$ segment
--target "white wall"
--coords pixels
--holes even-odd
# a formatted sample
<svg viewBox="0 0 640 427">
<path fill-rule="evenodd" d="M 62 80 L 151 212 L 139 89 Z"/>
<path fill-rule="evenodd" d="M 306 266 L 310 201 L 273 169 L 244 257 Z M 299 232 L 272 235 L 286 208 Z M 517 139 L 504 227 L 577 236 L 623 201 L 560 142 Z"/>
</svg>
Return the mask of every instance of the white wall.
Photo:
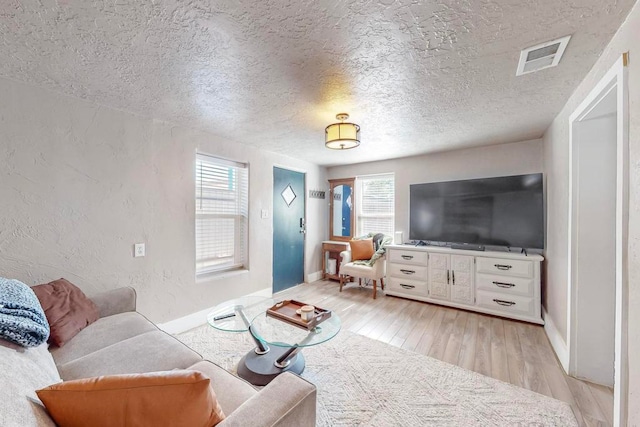
<svg viewBox="0 0 640 427">
<path fill-rule="evenodd" d="M 402 231 L 406 242 L 409 238 L 409 185 L 419 183 L 525 174 L 543 172 L 542 140 L 528 141 L 437 153 L 427 155 L 328 168 L 329 179 L 345 178 L 363 175 L 394 172 L 395 176 L 395 231 Z"/>
<path fill-rule="evenodd" d="M 635 50 L 640 39 L 640 3 L 636 3 L 629 15 L 592 69 L 570 98 L 544 135 L 544 153 L 547 184 L 547 247 L 546 251 L 547 265 L 546 271 L 548 292 L 546 296 L 546 304 L 548 315 L 566 340 L 567 308 L 567 277 L 568 213 L 569 151 L 569 116 L 620 56 L 624 52 L 630 51 L 630 61 L 628 66 L 629 104 L 629 223 L 628 262 L 625 263 L 629 274 L 629 328 L 628 332 L 629 384 L 629 426 L 640 425 L 640 50 Z"/>
<path fill-rule="evenodd" d="M 572 258 L 575 274 L 574 279 L 577 302 L 575 310 L 576 328 L 573 335 L 576 339 L 572 354 L 577 356 L 574 375 L 592 382 L 612 387 L 614 378 L 615 296 L 616 210 L 616 147 L 616 113 L 594 118 L 587 118 L 574 125 L 574 210 L 575 235 L 572 247 L 575 252 Z M 616 95 L 615 91 L 607 95 L 615 101 Z"/>
<path fill-rule="evenodd" d="M 260 219 L 261 208 L 272 212 L 273 165 L 306 171 L 308 189 L 323 189 L 327 186 L 325 169 L 302 161 L 266 152 L 210 134 L 132 115 L 0 78 L 0 247 L 0 276 L 16 278 L 30 284 L 43 283 L 61 277 L 69 279 L 90 294 L 126 285 L 134 286 L 138 293 L 139 310 L 155 322 L 164 322 L 208 307 L 229 298 L 271 287 L 272 267 L 272 218 Z M 195 208 L 194 159 L 196 150 L 250 164 L 249 273 L 196 283 L 194 261 L 194 228 Z M 326 200 L 308 199 L 305 275 L 321 270 L 320 240 L 326 238 L 328 212 Z M 146 241 L 148 255 L 144 258 L 132 258 L 132 244 Z"/>
</svg>

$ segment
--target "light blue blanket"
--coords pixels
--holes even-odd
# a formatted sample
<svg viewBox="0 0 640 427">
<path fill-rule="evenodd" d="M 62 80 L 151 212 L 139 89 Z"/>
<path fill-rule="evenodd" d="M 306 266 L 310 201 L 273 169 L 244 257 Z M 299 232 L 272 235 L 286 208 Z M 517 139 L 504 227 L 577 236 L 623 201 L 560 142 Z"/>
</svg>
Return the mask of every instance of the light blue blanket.
<svg viewBox="0 0 640 427">
<path fill-rule="evenodd" d="M 35 347 L 47 341 L 50 333 L 49 325 L 43 310 L 34 292 L 25 284 L 17 280 L 0 278 L 0 338 L 10 341 L 25 347 Z"/>
</svg>

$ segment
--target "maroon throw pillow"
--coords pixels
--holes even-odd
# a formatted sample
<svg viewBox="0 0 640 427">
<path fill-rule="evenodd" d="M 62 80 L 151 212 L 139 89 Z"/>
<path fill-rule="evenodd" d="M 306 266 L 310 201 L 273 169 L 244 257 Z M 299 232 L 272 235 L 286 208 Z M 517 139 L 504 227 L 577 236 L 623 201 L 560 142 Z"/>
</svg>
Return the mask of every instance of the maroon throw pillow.
<svg viewBox="0 0 640 427">
<path fill-rule="evenodd" d="M 47 284 L 38 285 L 31 288 L 37 296 L 44 311 L 50 327 L 49 343 L 61 347 L 83 329 L 100 318 L 97 306 L 77 287 L 62 277 Z"/>
</svg>

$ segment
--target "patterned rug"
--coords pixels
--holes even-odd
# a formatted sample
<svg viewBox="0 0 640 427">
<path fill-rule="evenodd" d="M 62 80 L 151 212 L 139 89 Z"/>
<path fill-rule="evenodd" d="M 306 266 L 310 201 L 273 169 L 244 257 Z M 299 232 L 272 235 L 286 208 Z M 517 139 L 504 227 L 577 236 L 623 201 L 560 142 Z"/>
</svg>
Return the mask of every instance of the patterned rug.
<svg viewBox="0 0 640 427">
<path fill-rule="evenodd" d="M 317 426 L 466 426 L 577 426 L 576 420 L 568 404 L 441 361 L 343 330 L 333 339 L 325 343 L 305 349 L 306 368 L 302 376 L 318 387 Z M 220 332 L 206 325 L 176 336 L 181 340 L 208 359 L 233 372 L 238 362 L 245 353 L 254 347 L 248 333 Z"/>
</svg>

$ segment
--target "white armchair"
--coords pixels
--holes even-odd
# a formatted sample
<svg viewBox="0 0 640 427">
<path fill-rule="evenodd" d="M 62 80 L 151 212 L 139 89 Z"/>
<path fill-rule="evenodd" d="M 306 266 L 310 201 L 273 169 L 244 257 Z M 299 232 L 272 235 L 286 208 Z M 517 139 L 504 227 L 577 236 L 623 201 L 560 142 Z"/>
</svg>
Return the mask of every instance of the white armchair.
<svg viewBox="0 0 640 427">
<path fill-rule="evenodd" d="M 377 295 L 377 282 L 379 279 L 381 288 L 384 291 L 384 278 L 386 273 L 385 268 L 386 264 L 384 255 L 377 259 L 371 266 L 362 264 L 357 264 L 351 261 L 351 250 L 347 250 L 340 253 L 341 261 L 339 273 L 340 281 L 340 291 L 341 293 L 345 283 L 350 282 L 351 277 L 357 277 L 359 280 L 359 285 L 362 285 L 362 278 L 371 280 L 373 285 L 373 298 L 375 299 Z"/>
</svg>

